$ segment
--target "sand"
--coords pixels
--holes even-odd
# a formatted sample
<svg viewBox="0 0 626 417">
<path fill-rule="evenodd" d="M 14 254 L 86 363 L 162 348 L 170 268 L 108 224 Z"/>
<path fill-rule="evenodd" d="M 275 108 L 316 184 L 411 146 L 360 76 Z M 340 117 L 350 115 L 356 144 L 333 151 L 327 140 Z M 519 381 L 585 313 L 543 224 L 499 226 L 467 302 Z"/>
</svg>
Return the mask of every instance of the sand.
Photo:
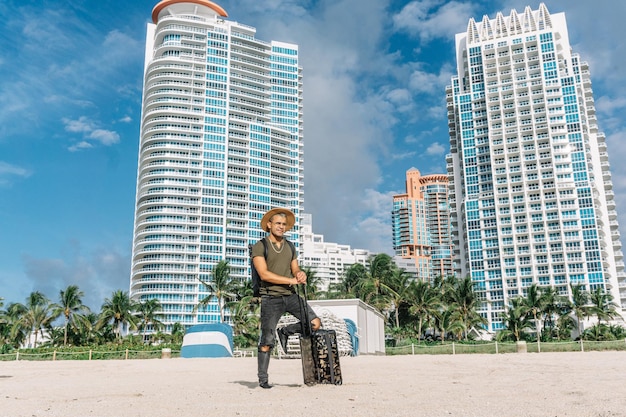
<svg viewBox="0 0 626 417">
<path fill-rule="evenodd" d="M 255 358 L 113 360 L 93 361 L 0 362 L 0 416 L 14 417 L 73 416 L 148 416 L 152 417 L 223 416 L 478 416 L 604 416 L 626 416 L 626 352 L 576 352 L 572 353 L 535 353 L 345 357 L 341 360 L 344 382 L 342 386 L 320 385 L 309 387 L 302 384 L 301 363 L 299 359 L 272 359 L 269 372 L 274 388 L 266 390 L 257 387 Z"/>
</svg>

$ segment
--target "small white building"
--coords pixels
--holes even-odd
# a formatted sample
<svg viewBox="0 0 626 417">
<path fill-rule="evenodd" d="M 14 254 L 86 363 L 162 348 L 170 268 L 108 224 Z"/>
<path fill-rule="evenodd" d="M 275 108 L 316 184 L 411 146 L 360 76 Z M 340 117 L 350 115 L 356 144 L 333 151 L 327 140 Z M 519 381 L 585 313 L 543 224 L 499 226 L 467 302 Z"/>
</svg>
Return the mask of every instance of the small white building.
<svg viewBox="0 0 626 417">
<path fill-rule="evenodd" d="M 348 319 L 355 323 L 357 328 L 358 348 L 358 354 L 385 355 L 385 320 L 383 315 L 371 306 L 358 299 L 333 299 L 331 300 L 309 300 L 309 304 L 316 310 L 320 308 L 326 309 L 341 319 Z"/>
</svg>

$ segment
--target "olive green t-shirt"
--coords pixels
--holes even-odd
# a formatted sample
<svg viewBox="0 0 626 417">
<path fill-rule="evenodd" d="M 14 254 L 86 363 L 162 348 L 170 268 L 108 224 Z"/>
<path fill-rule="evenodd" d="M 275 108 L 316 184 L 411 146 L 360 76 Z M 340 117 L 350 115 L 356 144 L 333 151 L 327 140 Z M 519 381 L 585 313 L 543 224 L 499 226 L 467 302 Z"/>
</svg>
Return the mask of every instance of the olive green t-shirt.
<svg viewBox="0 0 626 417">
<path fill-rule="evenodd" d="M 267 256 L 266 261 L 268 270 L 278 275 L 286 277 L 293 278 L 291 267 L 291 261 L 297 258 L 296 253 L 292 251 L 290 244 L 284 239 L 280 250 L 276 250 L 275 246 L 270 242 L 269 238 L 265 238 L 267 243 Z M 294 292 L 294 288 L 287 284 L 274 284 L 261 280 L 260 285 L 260 296 L 267 295 L 274 296 L 289 295 Z M 258 241 L 252 248 L 252 257 L 260 256 L 264 258 L 265 252 L 264 246 L 262 241 Z"/>
</svg>

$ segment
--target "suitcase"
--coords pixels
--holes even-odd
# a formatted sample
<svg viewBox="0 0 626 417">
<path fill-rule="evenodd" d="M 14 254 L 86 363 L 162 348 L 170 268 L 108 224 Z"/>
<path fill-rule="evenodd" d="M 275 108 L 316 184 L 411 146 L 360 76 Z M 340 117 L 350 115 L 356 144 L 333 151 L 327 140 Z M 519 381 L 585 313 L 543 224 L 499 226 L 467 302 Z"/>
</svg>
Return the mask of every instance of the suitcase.
<svg viewBox="0 0 626 417">
<path fill-rule="evenodd" d="M 304 296 L 303 305 L 301 305 L 302 311 L 305 321 L 301 322 L 302 328 L 302 332 L 300 338 L 300 349 L 302 364 L 304 382 L 307 386 L 311 386 L 317 383 L 341 385 L 342 379 L 336 333 L 334 330 L 324 330 L 320 329 L 314 332 L 311 332 L 306 306 L 307 302 L 306 287 L 304 287 Z"/>
<path fill-rule="evenodd" d="M 340 385 L 342 384 L 342 378 L 336 334 L 335 330 L 326 330 L 320 329 L 312 334 L 311 339 L 313 360 L 315 371 L 315 378 L 317 383 Z"/>
</svg>

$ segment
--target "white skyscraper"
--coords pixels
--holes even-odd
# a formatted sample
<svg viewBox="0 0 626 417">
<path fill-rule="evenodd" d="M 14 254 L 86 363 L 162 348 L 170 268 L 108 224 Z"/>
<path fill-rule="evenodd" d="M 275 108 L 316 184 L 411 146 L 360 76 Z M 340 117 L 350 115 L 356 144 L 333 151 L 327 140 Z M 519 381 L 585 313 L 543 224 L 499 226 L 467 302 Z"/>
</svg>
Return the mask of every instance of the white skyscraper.
<svg viewBox="0 0 626 417">
<path fill-rule="evenodd" d="M 299 218 L 303 201 L 302 76 L 297 45 L 256 39 L 256 28 L 226 20 L 227 12 L 214 2 L 203 0 L 163 0 L 154 7 L 147 29 L 141 128 L 140 138 L 130 294 L 134 300 L 157 298 L 164 309 L 160 320 L 167 324 L 178 322 L 187 325 L 220 321 L 217 303 L 196 311 L 198 301 L 207 295 L 198 279 L 210 281 L 213 267 L 221 260 L 229 261 L 232 277 L 246 280 L 249 276 L 248 245 L 264 235 L 259 226 L 262 215 L 272 207 L 289 207 Z M 299 227 L 297 223 L 290 235 L 291 240 L 298 241 Z"/>
<path fill-rule="evenodd" d="M 521 14 L 514 10 L 507 17 L 498 12 L 494 20 L 485 16 L 480 22 L 470 19 L 466 31 L 456 35 L 457 73 L 447 91 L 451 152 L 447 157 L 450 179 L 453 226 L 459 277 L 471 276 L 481 297 L 487 300 L 480 312 L 488 320 L 490 332 L 503 328 L 501 316 L 509 299 L 524 294 L 529 285 L 552 286 L 562 295 L 570 295 L 570 283 L 584 285 L 589 292 L 599 287 L 609 292 L 617 303 L 626 306 L 626 278 L 604 133 L 598 130 L 588 65 L 570 48 L 565 13 L 551 14 L 543 3 L 536 11 L 528 7 Z"/>
</svg>

